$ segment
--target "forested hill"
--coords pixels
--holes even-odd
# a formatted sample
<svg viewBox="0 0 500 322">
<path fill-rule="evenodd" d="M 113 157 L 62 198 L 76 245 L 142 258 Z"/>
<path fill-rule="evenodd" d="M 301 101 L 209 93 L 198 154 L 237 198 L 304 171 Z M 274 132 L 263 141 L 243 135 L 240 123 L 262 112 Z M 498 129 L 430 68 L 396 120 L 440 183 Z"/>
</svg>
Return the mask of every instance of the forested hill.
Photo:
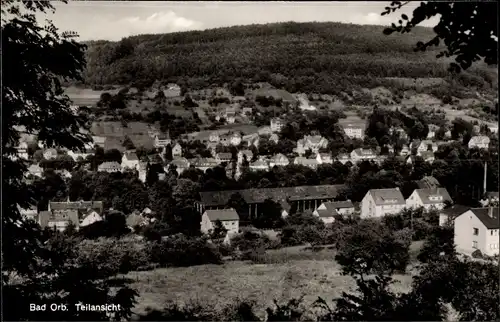
<svg viewBox="0 0 500 322">
<path fill-rule="evenodd" d="M 190 87 L 200 87 L 214 83 L 232 81 L 237 78 L 256 81 L 266 81 L 294 92 L 305 91 L 336 93 L 356 87 L 366 87 L 387 86 L 394 83 L 394 78 L 445 78 L 450 83 L 450 75 L 447 69 L 449 60 L 436 58 L 439 47 L 430 52 L 414 52 L 413 49 L 418 41 L 430 40 L 434 34 L 433 29 L 420 27 L 408 34 L 383 35 L 383 26 L 345 24 L 337 23 L 290 23 L 239 26 L 177 33 L 133 36 L 117 42 L 97 41 L 87 43 L 88 66 L 85 75 L 86 83 L 94 85 L 119 84 L 137 84 L 148 85 L 157 80 L 167 82 L 188 82 Z M 475 85 L 480 90 L 489 88 L 496 80 L 496 70 L 478 64 L 467 72 L 454 78 L 458 82 L 451 82 L 456 89 L 462 85 Z"/>
</svg>

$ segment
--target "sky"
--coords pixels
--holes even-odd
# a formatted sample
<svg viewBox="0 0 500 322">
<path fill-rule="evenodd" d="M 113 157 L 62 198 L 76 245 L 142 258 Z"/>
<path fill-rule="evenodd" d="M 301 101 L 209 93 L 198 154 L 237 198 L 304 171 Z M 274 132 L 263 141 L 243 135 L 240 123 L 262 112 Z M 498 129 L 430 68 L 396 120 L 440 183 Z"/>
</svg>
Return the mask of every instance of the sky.
<svg viewBox="0 0 500 322">
<path fill-rule="evenodd" d="M 72 1 L 67 4 L 54 2 L 57 12 L 39 17 L 50 19 L 60 31 L 76 31 L 80 36 L 79 40 L 118 40 L 132 35 L 166 33 L 241 25 L 291 21 L 300 22 L 324 22 L 328 21 L 359 24 L 388 25 L 397 21 L 402 13 L 406 13 L 410 18 L 413 10 L 421 2 L 414 2 L 390 15 L 383 16 L 379 15 L 390 2 L 232 2 L 203 1 L 197 2 L 182 2 L 114 1 Z M 437 17 L 425 22 L 421 26 L 434 26 L 437 22 Z"/>
</svg>

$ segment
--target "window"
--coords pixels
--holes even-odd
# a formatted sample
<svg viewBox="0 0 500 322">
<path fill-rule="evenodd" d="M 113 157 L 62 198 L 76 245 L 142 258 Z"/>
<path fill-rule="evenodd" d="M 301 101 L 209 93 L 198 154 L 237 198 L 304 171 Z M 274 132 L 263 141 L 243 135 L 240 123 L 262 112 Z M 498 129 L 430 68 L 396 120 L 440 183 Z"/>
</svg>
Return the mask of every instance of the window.
<svg viewBox="0 0 500 322">
<path fill-rule="evenodd" d="M 479 233 L 479 232 L 478 228 L 473 228 L 473 235 L 477 236 Z"/>
<path fill-rule="evenodd" d="M 477 241 L 473 241 L 472 243 L 472 247 L 473 249 L 477 249 L 478 248 L 478 244 Z"/>
</svg>

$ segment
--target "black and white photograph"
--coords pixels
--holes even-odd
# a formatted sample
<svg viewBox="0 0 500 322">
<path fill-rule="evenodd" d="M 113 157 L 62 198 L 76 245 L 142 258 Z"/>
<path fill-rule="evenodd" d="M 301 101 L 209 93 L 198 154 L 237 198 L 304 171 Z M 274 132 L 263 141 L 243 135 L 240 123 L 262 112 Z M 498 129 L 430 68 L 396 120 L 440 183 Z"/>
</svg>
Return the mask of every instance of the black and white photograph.
<svg viewBox="0 0 500 322">
<path fill-rule="evenodd" d="M 1 0 L 2 241 L 2 321 L 500 321 L 499 216 L 498 5 L 497 1 L 322 1 L 67 1 Z"/>
</svg>

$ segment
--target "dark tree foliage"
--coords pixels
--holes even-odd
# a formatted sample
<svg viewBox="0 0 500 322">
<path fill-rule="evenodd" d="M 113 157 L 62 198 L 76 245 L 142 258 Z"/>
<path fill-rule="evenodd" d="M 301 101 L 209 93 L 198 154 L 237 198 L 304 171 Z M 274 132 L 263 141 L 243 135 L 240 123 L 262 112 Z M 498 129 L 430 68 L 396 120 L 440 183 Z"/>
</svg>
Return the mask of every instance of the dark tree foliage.
<svg viewBox="0 0 500 322">
<path fill-rule="evenodd" d="M 498 19 L 497 14 L 498 9 L 497 2 L 421 2 L 419 6 L 414 10 L 411 18 L 404 14 L 399 21 L 399 25 L 393 24 L 383 32 L 388 35 L 394 32 L 407 33 L 413 30 L 418 24 L 437 15 L 441 16 L 439 22 L 433 29 L 436 34 L 433 38 L 426 42 L 418 41 L 415 51 L 425 51 L 434 46 L 439 46 L 440 42 L 444 42 L 446 49 L 440 52 L 437 57 L 455 57 L 456 63 L 450 63 L 450 70 L 458 72 L 467 69 L 475 62 L 482 60 L 487 64 L 497 64 L 497 23 Z M 411 2 L 394 1 L 381 15 L 385 15 L 396 11 Z"/>
<path fill-rule="evenodd" d="M 77 319 L 92 320 L 107 320 L 106 312 L 77 312 L 73 310 L 62 312 L 30 312 L 28 304 L 67 303 L 71 306 L 80 302 L 97 304 L 116 303 L 119 299 L 125 310 L 116 314 L 118 319 L 129 317 L 135 292 L 125 288 L 118 290 L 118 294 L 113 296 L 105 279 L 96 277 L 95 270 L 89 267 L 74 265 L 74 256 L 71 245 L 64 245 L 64 241 L 56 247 L 46 244 L 39 227 L 21 219 L 17 206 L 27 207 L 34 202 L 29 186 L 22 181 L 26 166 L 22 161 L 11 161 L 8 156 L 14 154 L 21 133 L 34 134 L 49 147 L 82 148 L 91 138 L 79 130 L 88 124 L 83 117 L 73 115 L 68 97 L 64 95 L 60 80 L 79 79 L 85 65 L 84 50 L 85 46 L 76 42 L 73 33 L 60 34 L 50 22 L 45 28 L 37 24 L 35 14 L 54 10 L 51 3 L 43 1 L 27 1 L 23 2 L 3 1 L 2 6 L 2 59 L 10 63 L 2 65 L 3 82 L 2 87 L 2 157 L 3 175 L 2 254 L 3 318 L 7 320 L 73 320 Z M 20 283 L 12 279 L 13 274 L 21 277 L 24 282 Z"/>
</svg>

